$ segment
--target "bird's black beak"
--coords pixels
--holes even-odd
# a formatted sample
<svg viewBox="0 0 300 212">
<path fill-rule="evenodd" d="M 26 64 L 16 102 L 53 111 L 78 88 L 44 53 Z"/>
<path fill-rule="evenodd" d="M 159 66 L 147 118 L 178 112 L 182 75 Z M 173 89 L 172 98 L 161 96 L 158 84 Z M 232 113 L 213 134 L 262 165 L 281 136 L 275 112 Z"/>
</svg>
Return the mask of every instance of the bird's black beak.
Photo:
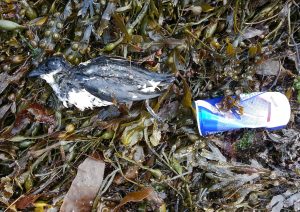
<svg viewBox="0 0 300 212">
<path fill-rule="evenodd" d="M 44 73 L 41 69 L 40 71 L 40 68 L 36 68 L 38 69 L 35 69 L 29 73 L 28 77 L 38 77 Z"/>
</svg>

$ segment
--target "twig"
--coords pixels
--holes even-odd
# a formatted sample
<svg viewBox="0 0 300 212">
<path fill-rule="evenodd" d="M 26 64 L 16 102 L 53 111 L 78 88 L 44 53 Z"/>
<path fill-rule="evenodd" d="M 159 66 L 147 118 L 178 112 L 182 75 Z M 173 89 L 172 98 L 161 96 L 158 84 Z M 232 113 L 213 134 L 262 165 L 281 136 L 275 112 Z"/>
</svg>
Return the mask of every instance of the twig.
<svg viewBox="0 0 300 212">
<path fill-rule="evenodd" d="M 158 121 L 158 122 L 163 123 L 163 122 L 162 118 L 157 115 L 154 111 L 149 104 L 149 100 L 148 98 L 145 102 L 145 104 L 146 108 L 150 115 Z"/>
<path fill-rule="evenodd" d="M 295 47 L 296 53 L 296 68 L 298 72 L 299 74 L 300 72 L 300 55 L 298 45 L 300 45 L 296 43 L 294 39 L 292 33 L 291 36 L 290 36 L 293 43 Z"/>
<path fill-rule="evenodd" d="M 128 29 L 131 30 L 139 23 L 140 23 L 142 19 L 143 19 L 145 15 L 148 10 L 149 4 L 150 4 L 150 0 L 148 0 L 144 2 L 144 5 L 141 11 L 137 17 L 132 23 L 128 24 Z"/>
<path fill-rule="evenodd" d="M 279 78 L 281 71 L 281 66 L 282 68 L 281 63 L 281 62 L 279 59 L 279 67 L 276 78 L 273 82 L 269 89 L 270 90 L 276 85 Z"/>
</svg>

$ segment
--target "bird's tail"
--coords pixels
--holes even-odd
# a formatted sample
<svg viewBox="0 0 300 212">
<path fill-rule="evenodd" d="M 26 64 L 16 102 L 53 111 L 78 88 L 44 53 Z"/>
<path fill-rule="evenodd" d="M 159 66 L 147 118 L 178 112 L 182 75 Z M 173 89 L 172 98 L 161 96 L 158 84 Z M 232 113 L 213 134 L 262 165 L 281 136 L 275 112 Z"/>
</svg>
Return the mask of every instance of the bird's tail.
<svg viewBox="0 0 300 212">
<path fill-rule="evenodd" d="M 161 90 L 166 90 L 175 80 L 176 79 L 173 75 L 169 74 L 164 74 L 166 75 L 162 75 L 161 77 L 159 86 Z"/>
</svg>

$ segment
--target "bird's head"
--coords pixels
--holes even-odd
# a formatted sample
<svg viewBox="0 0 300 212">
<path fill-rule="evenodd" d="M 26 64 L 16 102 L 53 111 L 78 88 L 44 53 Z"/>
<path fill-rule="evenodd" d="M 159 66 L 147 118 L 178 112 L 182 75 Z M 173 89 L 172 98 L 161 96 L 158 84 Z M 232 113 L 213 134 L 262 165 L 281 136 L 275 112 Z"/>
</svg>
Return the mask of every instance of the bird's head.
<svg viewBox="0 0 300 212">
<path fill-rule="evenodd" d="M 55 56 L 50 58 L 49 58 L 42 63 L 34 70 L 30 72 L 28 76 L 31 77 L 39 77 L 44 79 L 48 76 L 50 76 L 60 72 L 68 70 L 70 67 L 69 63 L 62 57 L 60 56 Z"/>
</svg>

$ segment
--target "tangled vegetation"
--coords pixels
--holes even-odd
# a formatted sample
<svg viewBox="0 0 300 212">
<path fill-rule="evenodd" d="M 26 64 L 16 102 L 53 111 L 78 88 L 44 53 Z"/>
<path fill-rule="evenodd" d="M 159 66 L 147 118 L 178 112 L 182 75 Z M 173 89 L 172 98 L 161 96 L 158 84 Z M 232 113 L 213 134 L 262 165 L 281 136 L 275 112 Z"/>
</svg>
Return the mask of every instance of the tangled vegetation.
<svg viewBox="0 0 300 212">
<path fill-rule="evenodd" d="M 266 210 L 279 211 L 283 209 L 300 210 L 300 126 L 300 4 L 293 0 L 283 1 L 260 0 L 184 1 L 135 0 L 131 1 L 75 0 L 62 1 L 58 0 L 2 0 L 0 4 L 0 208 L 7 211 L 28 210 L 44 211 L 48 209 L 59 210 L 80 166 L 86 158 L 94 158 L 105 163 L 104 180 L 97 185 L 95 180 L 90 180 L 91 185 L 99 187 L 91 204 L 81 211 L 97 210 L 102 211 L 118 210 L 125 211 L 221 211 Z M 120 106 L 119 111 L 110 106 L 82 112 L 74 108 L 64 108 L 53 93 L 50 87 L 42 80 L 29 80 L 26 75 L 42 61 L 52 55 L 62 55 L 71 63 L 75 65 L 100 55 L 119 56 L 140 64 L 151 71 L 173 73 L 178 79 L 163 96 L 149 103 L 160 121 L 148 113 L 144 102 L 136 102 L 130 107 Z M 199 136 L 192 104 L 193 100 L 251 92 L 256 91 L 279 91 L 288 97 L 292 110 L 291 120 L 285 129 L 271 132 L 260 129 L 245 129 L 203 137 Z M 82 202 L 86 196 L 80 196 Z"/>
</svg>

